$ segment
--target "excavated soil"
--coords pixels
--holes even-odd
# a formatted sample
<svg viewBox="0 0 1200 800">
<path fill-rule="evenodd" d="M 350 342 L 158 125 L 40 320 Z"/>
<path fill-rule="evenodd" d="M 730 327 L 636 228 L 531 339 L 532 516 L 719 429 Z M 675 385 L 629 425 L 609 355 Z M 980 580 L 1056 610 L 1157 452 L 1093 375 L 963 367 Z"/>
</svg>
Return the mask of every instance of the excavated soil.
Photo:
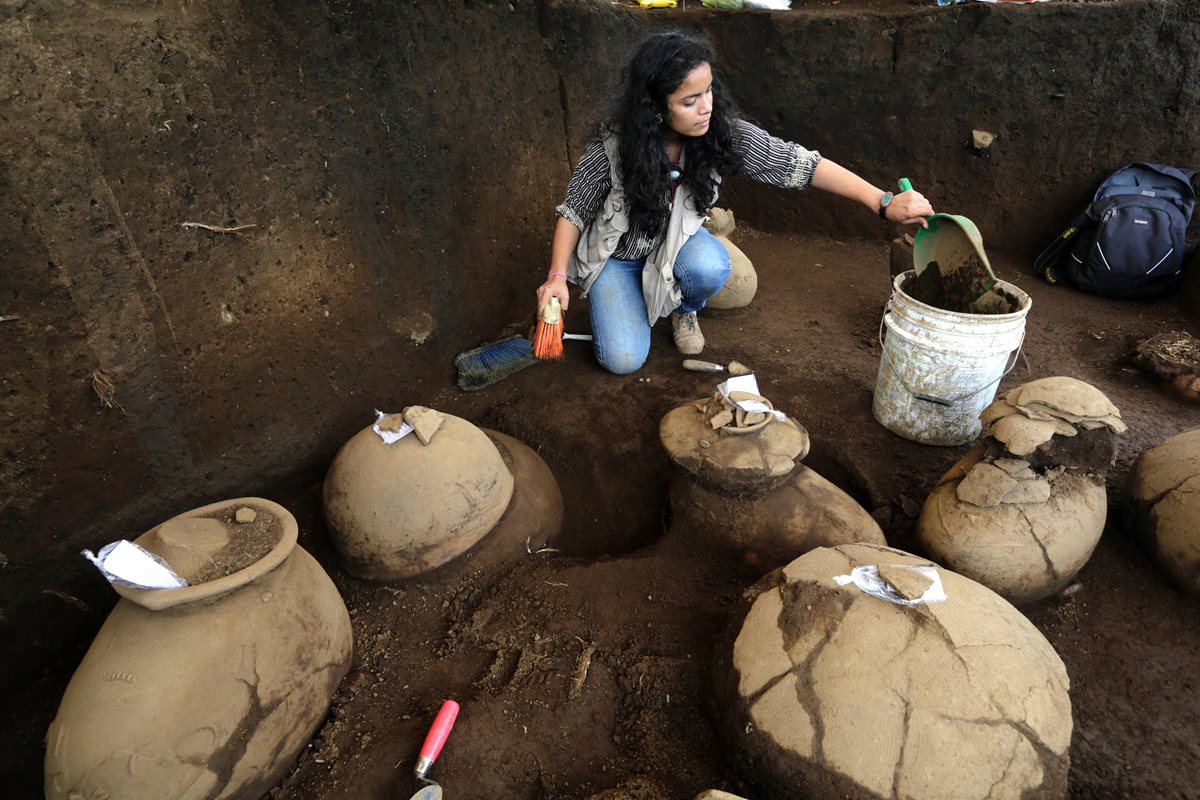
<svg viewBox="0 0 1200 800">
<path fill-rule="evenodd" d="M 213 557 L 209 565 L 190 578 L 191 585 L 213 581 L 241 570 L 263 558 L 274 548 L 281 538 L 283 527 L 279 519 L 261 506 L 248 504 L 224 508 L 205 516 L 223 521 L 230 530 L 230 542 Z M 236 518 L 241 509 L 248 509 L 254 513 L 253 519 L 240 523 Z"/>
<path fill-rule="evenodd" d="M 584 344 L 568 342 L 564 364 L 535 366 L 477 394 L 446 388 L 429 405 L 519 437 L 540 453 L 561 482 L 568 510 L 564 531 L 551 552 L 517 553 L 507 566 L 474 569 L 470 558 L 415 581 L 380 584 L 360 582 L 343 572 L 321 526 L 319 482 L 280 488 L 272 496 L 297 513 L 302 542 L 329 570 L 351 609 L 356 658 L 326 723 L 273 798 L 406 798 L 414 789 L 410 771 L 424 733 L 443 697 L 458 699 L 463 713 L 433 773 L 451 798 L 583 798 L 622 786 L 608 797 L 685 798 L 713 786 L 756 797 L 751 776 L 737 775 L 710 721 L 710 663 L 740 597 L 757 575 L 710 550 L 665 517 L 668 461 L 657 441 L 658 421 L 673 406 L 711 391 L 719 377 L 682 371 L 664 326 L 658 326 L 647 367 L 623 378 L 600 371 Z M 808 427 L 814 447 L 804 462 L 852 494 L 881 521 L 891 546 L 914 549 L 913 518 L 940 474 L 967 449 L 923 446 L 900 439 L 873 422 L 869 406 L 879 360 L 878 325 L 890 286 L 886 248 L 879 243 L 757 234 L 742 228 L 735 237 L 760 270 L 760 294 L 749 308 L 701 315 L 711 361 L 739 360 L 756 369 L 764 395 Z M 1023 609 L 1061 655 L 1069 670 L 1075 722 L 1070 780 L 1072 797 L 1196 797 L 1200 779 L 1200 700 L 1194 667 L 1200 662 L 1199 602 L 1176 591 L 1113 522 L 1077 582 L 1061 595 Z M 1128 468 L 1140 450 L 1200 422 L 1200 411 L 1172 399 L 1129 362 L 1134 345 L 1157 332 L 1193 325 L 1173 303 L 1119 303 L 1041 284 L 1017 261 L 999 254 L 992 259 L 999 275 L 1034 296 L 1024 352 L 1002 390 L 1038 376 L 1069 374 L 1098 385 L 1117 404 L 1129 426 L 1110 477 L 1110 520 L 1116 520 Z M 38 795 L 41 738 L 79 651 L 32 680 L 1 721 L 17 735 L 3 757 L 5 781 L 22 797 Z M 585 303 L 577 302 L 567 318 L 568 331 L 587 331 Z M 366 401 L 362 425 L 374 419 Z"/>
<path fill-rule="evenodd" d="M 338 577 L 352 610 L 358 648 L 356 668 L 336 702 L 332 720 L 276 795 L 282 798 L 403 797 L 419 741 L 444 695 L 464 703 L 460 721 L 435 772 L 450 797 L 585 798 L 622 785 L 615 797 L 685 798 L 714 786 L 756 798 L 751 776 L 736 775 L 710 722 L 710 665 L 742 592 L 757 577 L 741 564 L 710 551 L 664 516 L 667 460 L 656 440 L 658 420 L 677 404 L 709 392 L 721 378 L 682 371 L 664 325 L 659 325 L 647 367 L 633 376 L 607 376 L 596 367 L 585 345 L 568 342 L 565 364 L 533 367 L 477 395 L 445 391 L 435 405 L 520 437 L 545 457 L 561 482 L 568 510 L 559 553 L 521 555 L 505 575 L 452 570 L 409 585 L 368 586 Z M 879 359 L 877 328 L 889 287 L 886 248 L 875 243 L 764 235 L 742 230 L 734 237 L 760 270 L 760 296 L 747 309 L 702 314 L 709 361 L 740 360 L 756 370 L 764 394 L 811 431 L 814 450 L 804 462 L 839 484 L 882 520 L 890 545 L 914 550 L 913 516 L 940 474 L 967 449 L 921 446 L 887 433 L 870 415 L 870 401 Z M 1065 594 L 1023 609 L 1065 660 L 1071 679 L 1075 721 L 1071 777 L 1072 797 L 1198 797 L 1200 706 L 1194 675 L 1200 656 L 1197 601 L 1178 592 L 1113 523 L 1080 578 Z M 1174 305 L 1118 303 L 1048 286 L 1031 277 L 1023 262 L 995 256 L 997 274 L 1033 295 L 1024 355 L 1001 389 L 1050 374 L 1069 374 L 1099 385 L 1118 406 L 1130 426 L 1110 477 L 1110 504 L 1120 506 L 1127 469 L 1140 450 L 1200 422 L 1200 411 L 1173 400 L 1128 362 L 1135 343 L 1157 331 L 1188 323 Z M 305 495 L 304 543 L 323 551 L 314 490 Z M 567 331 L 586 332 L 586 315 L 578 302 L 567 319 Z"/>
<path fill-rule="evenodd" d="M 116 598 L 78 551 L 136 535 L 179 513 L 223 498 L 259 495 L 284 504 L 300 521 L 300 543 L 323 563 L 353 616 L 356 658 L 322 729 L 272 795 L 291 800 L 409 798 L 416 750 L 443 697 L 459 699 L 463 713 L 433 773 L 450 798 L 685 799 L 712 786 L 766 800 L 733 765 L 711 722 L 711 663 L 754 572 L 671 525 L 666 503 L 670 464 L 658 441 L 658 422 L 671 407 L 711 394 L 719 377 L 683 371 L 663 324 L 643 370 L 621 378 L 599 370 L 584 343 L 568 342 L 565 363 L 535 366 L 477 394 L 453 389 L 452 355 L 528 325 L 535 284 L 544 273 L 553 209 L 611 85 L 618 53 L 656 23 L 703 27 L 714 40 L 742 109 L 763 124 L 883 183 L 907 175 L 942 210 L 970 215 L 991 246 L 1030 255 L 1056 234 L 1106 173 L 1133 157 L 1183 164 L 1195 157 L 1200 11 L 1179 0 L 1087 0 L 935 8 L 931 0 L 793 0 L 794 14 L 720 14 L 699 8 L 646 15 L 604 0 L 525 0 L 452 3 L 310 0 L 271 4 L 134 2 L 18 3 L 0 3 L 0 394 L 0 579 L 1 782 L 8 797 L 40 797 L 45 733 L 64 688 Z M 1061 655 L 1073 682 L 1072 798 L 1200 798 L 1200 602 L 1179 592 L 1118 527 L 1126 474 L 1140 451 L 1200 422 L 1200 406 L 1176 400 L 1130 362 L 1136 344 L 1168 330 L 1200 334 L 1200 280 L 1187 281 L 1178 301 L 1120 303 L 1049 286 L 1030 276 L 1029 259 L 989 251 L 995 273 L 1033 296 L 1024 351 L 1000 389 L 1052 374 L 1072 375 L 1103 388 L 1130 424 L 1109 477 L 1110 525 L 1086 569 L 1063 594 L 1023 609 Z M 883 224 L 846 202 L 729 180 L 721 197 L 740 221 L 733 238 L 759 269 L 759 295 L 749 308 L 702 314 L 707 360 L 753 366 L 765 397 L 807 427 L 813 447 L 803 463 L 844 489 L 877 518 L 891 546 L 915 549 L 914 520 L 938 477 L 968 449 L 921 446 L 888 433 L 871 418 L 882 311 L 892 287 Z M 568 515 L 554 549 L 497 559 L 467 557 L 419 580 L 372 585 L 346 574 L 322 528 L 320 478 L 337 448 L 375 415 L 419 403 L 518 438 L 538 452 L 560 480 Z M 566 328 L 587 332 L 586 302 L 574 302 Z M 971 147 L 974 128 L 997 134 L 989 151 Z M 256 226 L 224 233 L 183 225 Z"/>
</svg>

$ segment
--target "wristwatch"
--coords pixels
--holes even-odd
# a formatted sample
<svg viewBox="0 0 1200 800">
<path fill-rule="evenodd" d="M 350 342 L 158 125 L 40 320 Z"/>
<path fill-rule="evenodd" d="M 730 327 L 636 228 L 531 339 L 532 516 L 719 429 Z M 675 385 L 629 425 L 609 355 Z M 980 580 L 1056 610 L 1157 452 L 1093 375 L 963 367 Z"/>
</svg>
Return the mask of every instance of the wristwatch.
<svg viewBox="0 0 1200 800">
<path fill-rule="evenodd" d="M 881 219 L 887 220 L 887 216 L 886 214 L 887 208 L 893 200 L 894 196 L 891 192 L 886 192 L 881 196 L 878 212 Z"/>
</svg>

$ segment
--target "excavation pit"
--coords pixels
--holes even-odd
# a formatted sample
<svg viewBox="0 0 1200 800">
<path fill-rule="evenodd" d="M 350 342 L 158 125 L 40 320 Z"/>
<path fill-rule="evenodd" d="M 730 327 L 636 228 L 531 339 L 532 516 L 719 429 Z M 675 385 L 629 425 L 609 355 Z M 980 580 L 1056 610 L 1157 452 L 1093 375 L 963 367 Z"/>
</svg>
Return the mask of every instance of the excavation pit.
<svg viewBox="0 0 1200 800">
<path fill-rule="evenodd" d="M 352 613 L 356 659 L 315 739 L 275 789 L 276 798 L 406 797 L 419 743 L 444 696 L 460 699 L 464 711 L 434 772 L 451 797 L 589 798 L 624 786 L 674 799 L 715 787 L 756 798 L 753 776 L 733 765 L 710 717 L 712 652 L 748 580 L 715 553 L 697 552 L 664 527 L 670 461 L 658 443 L 658 422 L 669 409 L 714 391 L 714 377 L 682 371 L 666 330 L 655 329 L 648 364 L 629 377 L 603 373 L 584 343 L 568 342 L 564 364 L 535 366 L 475 395 L 455 389 L 452 356 L 527 323 L 548 256 L 551 215 L 615 76 L 613 48 L 664 22 L 709 30 L 743 109 L 768 127 L 890 187 L 903 174 L 942 208 L 970 215 L 985 232 L 996 275 L 1036 296 L 1023 354 L 1000 391 L 1045 375 L 1073 375 L 1104 390 L 1130 425 L 1108 480 L 1113 503 L 1136 454 L 1200 420 L 1124 361 L 1137 342 L 1171 329 L 1197 332 L 1189 281 L 1179 302 L 1120 303 L 1045 285 L 1030 275 L 1029 262 L 1087 200 L 1097 179 L 1135 154 L 1183 164 L 1194 156 L 1195 99 L 1177 87 L 1198 85 L 1200 68 L 1172 45 L 1200 36 L 1188 3 L 1139 1 L 938 6 L 895 0 L 796 1 L 792 13 L 649 12 L 582 0 L 357 6 L 306 1 L 253 12 L 238 4 L 25 6 L 0 14 L 0 152 L 5 165 L 0 205 L 2 399 L 8 423 L 3 475 L 3 723 L 11 735 L 0 765 L 13 796 L 39 796 L 44 738 L 59 697 L 116 596 L 78 554 L 220 497 L 263 496 L 280 502 L 300 520 L 300 543 L 328 570 Z M 811 432 L 815 452 L 804 463 L 840 486 L 879 521 L 891 547 L 915 550 L 914 517 L 940 474 L 968 448 L 934 449 L 895 438 L 870 417 L 880 315 L 890 290 L 884 225 L 864 209 L 810 192 L 783 193 L 731 178 L 720 201 L 738 214 L 734 241 L 752 261 L 760 284 L 750 306 L 702 314 L 709 361 L 753 365 L 764 394 Z M 377 584 L 345 573 L 322 528 L 319 483 L 339 447 L 383 408 L 434 407 L 525 443 L 548 464 L 564 495 L 563 533 L 513 561 L 453 562 L 422 578 Z M 1200 781 L 1193 745 L 1200 701 L 1188 682 L 1200 655 L 1196 600 L 1177 592 L 1111 517 L 1096 553 L 1066 592 L 1022 609 L 1061 656 L 1072 682 L 1071 797 L 1186 796 Z M 1157 53 L 1156 71 L 1139 70 L 1102 33 L 1118 36 L 1122 52 Z M 587 333 L 587 301 L 572 301 L 566 329 Z M 1112 120 L 1166 115 L 1172 125 L 1111 125 Z M 998 134 L 986 152 L 970 147 L 972 129 Z M 949 92 L 946 79 L 989 91 Z"/>
</svg>

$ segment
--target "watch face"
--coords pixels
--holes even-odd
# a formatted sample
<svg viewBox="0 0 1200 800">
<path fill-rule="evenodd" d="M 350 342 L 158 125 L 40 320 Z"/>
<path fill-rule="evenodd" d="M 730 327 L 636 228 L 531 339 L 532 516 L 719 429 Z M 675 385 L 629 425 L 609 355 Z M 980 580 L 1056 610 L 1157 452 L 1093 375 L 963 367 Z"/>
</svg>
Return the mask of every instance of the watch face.
<svg viewBox="0 0 1200 800">
<path fill-rule="evenodd" d="M 890 192 L 885 192 L 882 197 L 880 201 L 880 207 L 886 207 L 892 202 L 893 198 L 893 194 Z"/>
</svg>

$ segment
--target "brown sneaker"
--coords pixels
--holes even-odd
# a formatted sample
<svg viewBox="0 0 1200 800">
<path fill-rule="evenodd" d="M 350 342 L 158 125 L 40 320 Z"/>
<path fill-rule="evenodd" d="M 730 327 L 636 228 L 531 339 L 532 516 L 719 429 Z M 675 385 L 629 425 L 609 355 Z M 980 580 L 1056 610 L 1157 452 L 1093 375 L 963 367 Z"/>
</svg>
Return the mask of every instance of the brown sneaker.
<svg viewBox="0 0 1200 800">
<path fill-rule="evenodd" d="M 687 313 L 676 311 L 670 315 L 673 332 L 674 343 L 681 354 L 688 355 L 696 355 L 703 351 L 705 344 L 705 340 L 699 326 L 696 312 Z"/>
</svg>

